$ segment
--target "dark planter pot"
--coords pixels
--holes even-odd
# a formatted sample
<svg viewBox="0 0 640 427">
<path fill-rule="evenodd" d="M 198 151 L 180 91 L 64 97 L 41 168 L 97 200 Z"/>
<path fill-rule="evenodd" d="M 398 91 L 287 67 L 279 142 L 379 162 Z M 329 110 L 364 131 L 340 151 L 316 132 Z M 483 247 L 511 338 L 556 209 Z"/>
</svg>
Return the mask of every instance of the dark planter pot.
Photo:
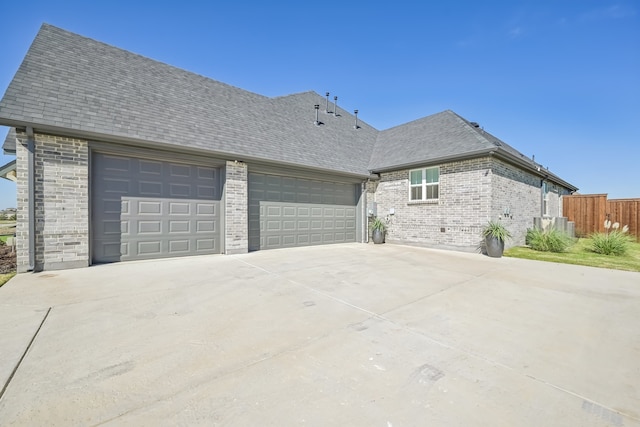
<svg viewBox="0 0 640 427">
<path fill-rule="evenodd" d="M 504 241 L 492 236 L 486 236 L 485 239 L 485 243 L 487 255 L 490 257 L 498 258 L 502 257 L 504 249 Z"/>
<path fill-rule="evenodd" d="M 385 233 L 385 232 L 380 230 L 374 229 L 372 235 L 372 239 L 374 243 L 375 244 L 379 244 L 384 243 Z"/>
</svg>

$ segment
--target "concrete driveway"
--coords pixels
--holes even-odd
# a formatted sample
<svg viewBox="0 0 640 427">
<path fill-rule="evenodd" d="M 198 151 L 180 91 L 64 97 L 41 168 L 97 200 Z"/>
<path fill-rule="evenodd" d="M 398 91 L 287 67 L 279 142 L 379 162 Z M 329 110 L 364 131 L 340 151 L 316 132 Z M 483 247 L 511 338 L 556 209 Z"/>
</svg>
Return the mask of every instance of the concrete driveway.
<svg viewBox="0 0 640 427">
<path fill-rule="evenodd" d="M 640 274 L 478 255 L 390 245 L 349 244 L 261 252 L 235 256 L 212 256 L 104 265 L 86 269 L 19 275 L 0 289 L 0 388 L 9 381 L 0 400 L 0 425 L 213 425 L 236 426 L 640 426 Z"/>
</svg>

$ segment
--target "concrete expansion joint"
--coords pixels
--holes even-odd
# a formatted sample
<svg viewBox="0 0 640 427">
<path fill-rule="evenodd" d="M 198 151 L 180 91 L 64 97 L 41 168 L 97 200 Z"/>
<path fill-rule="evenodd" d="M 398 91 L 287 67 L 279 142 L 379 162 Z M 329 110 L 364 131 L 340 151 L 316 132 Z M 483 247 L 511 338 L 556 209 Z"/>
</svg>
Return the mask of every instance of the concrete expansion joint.
<svg viewBox="0 0 640 427">
<path fill-rule="evenodd" d="M 44 316 L 41 322 L 27 346 L 25 350 L 12 371 L 3 387 L 0 391 L 0 401 L 1 401 L 7 389 L 20 366 L 22 362 L 31 348 L 37 336 L 45 322 L 52 308 L 53 307 L 49 307 Z"/>
</svg>

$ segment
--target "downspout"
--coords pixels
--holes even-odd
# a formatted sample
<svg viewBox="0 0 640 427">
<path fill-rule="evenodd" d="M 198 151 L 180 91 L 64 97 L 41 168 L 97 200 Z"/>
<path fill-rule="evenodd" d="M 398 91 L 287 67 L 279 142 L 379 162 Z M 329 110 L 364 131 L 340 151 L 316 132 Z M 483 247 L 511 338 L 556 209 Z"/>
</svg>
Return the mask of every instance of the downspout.
<svg viewBox="0 0 640 427">
<path fill-rule="evenodd" d="M 28 271 L 34 271 L 35 267 L 35 185 L 35 144 L 33 128 L 30 126 L 26 128 L 28 156 L 27 161 L 28 187 L 28 248 L 29 262 Z"/>
<path fill-rule="evenodd" d="M 361 184 L 361 192 L 363 201 L 362 205 L 361 213 L 360 213 L 362 220 L 361 230 L 362 234 L 361 242 L 368 243 L 368 218 L 367 214 L 368 206 L 368 200 L 367 196 L 366 185 L 367 181 L 363 181 Z"/>
</svg>

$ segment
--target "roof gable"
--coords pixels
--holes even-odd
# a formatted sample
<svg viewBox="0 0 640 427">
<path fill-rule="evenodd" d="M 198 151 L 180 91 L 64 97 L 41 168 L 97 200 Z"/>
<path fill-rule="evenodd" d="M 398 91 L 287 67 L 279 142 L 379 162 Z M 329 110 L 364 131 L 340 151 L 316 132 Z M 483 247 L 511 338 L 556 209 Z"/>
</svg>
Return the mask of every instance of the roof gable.
<svg viewBox="0 0 640 427">
<path fill-rule="evenodd" d="M 378 136 L 375 148 L 369 165 L 371 170 L 383 170 L 401 166 L 430 162 L 466 156 L 472 153 L 484 152 L 495 148 L 494 144 L 480 134 L 465 120 L 450 110 L 446 110 L 387 130 L 381 131 Z"/>
<path fill-rule="evenodd" d="M 3 149 L 4 154 L 15 154 L 16 152 L 16 143 L 17 137 L 16 133 L 15 128 L 9 128 L 9 130 L 5 138 L 5 140 L 2 147 Z"/>
</svg>

